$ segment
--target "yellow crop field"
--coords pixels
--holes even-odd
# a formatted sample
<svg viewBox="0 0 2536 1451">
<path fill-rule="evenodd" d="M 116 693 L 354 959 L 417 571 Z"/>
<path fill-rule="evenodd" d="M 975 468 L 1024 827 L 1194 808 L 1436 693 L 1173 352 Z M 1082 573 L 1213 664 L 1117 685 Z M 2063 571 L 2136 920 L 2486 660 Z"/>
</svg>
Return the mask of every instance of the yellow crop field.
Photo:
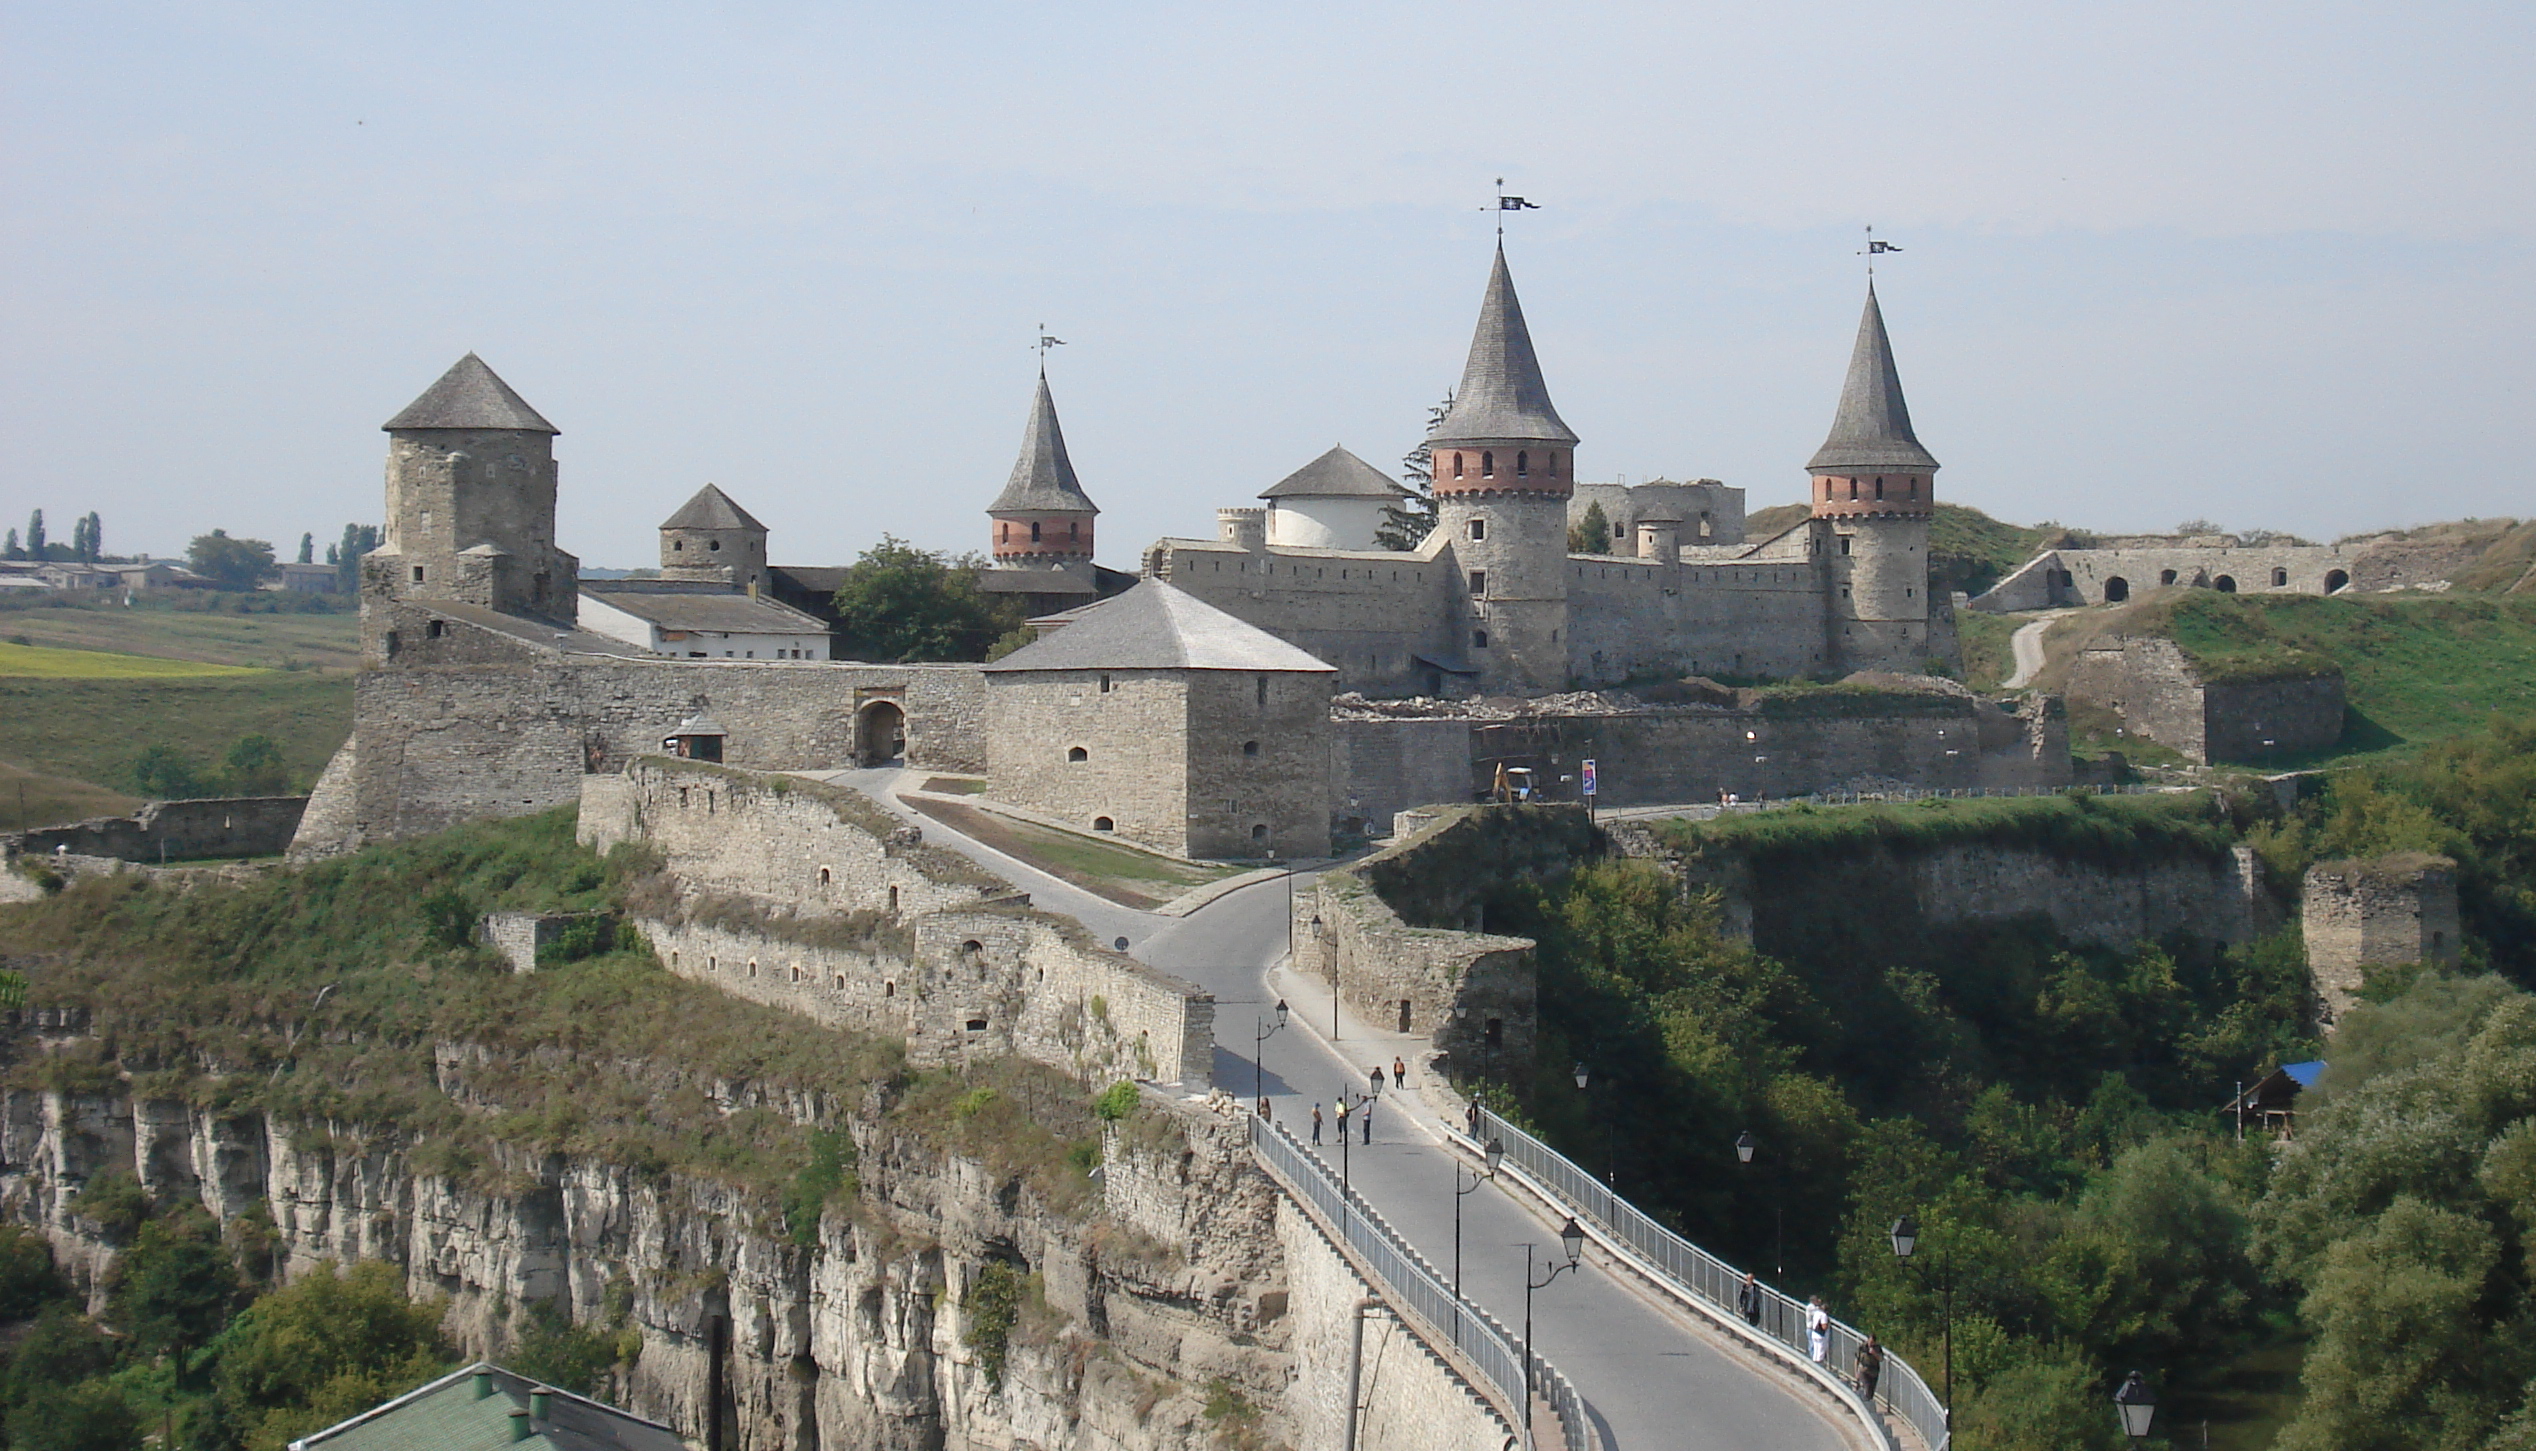
<svg viewBox="0 0 2536 1451">
<path fill-rule="evenodd" d="M 47 679 L 156 679 L 262 675 L 264 670 L 211 663 L 95 651 L 0 643 L 0 676 Z"/>
</svg>

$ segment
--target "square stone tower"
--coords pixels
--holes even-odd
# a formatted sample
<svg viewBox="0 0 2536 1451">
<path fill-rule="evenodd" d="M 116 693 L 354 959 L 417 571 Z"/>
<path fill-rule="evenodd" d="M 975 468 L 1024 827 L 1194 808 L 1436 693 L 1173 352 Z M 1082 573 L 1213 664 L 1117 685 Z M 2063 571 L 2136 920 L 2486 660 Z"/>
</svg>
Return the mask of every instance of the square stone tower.
<svg viewBox="0 0 2536 1451">
<path fill-rule="evenodd" d="M 2460 918 L 2454 860 L 2425 853 L 2400 853 L 2372 859 L 2329 862 L 2313 865 L 2304 878 L 2301 923 L 2311 976 L 2321 1002 L 2320 1020 L 2328 1031 L 2357 1001 L 2368 966 L 2420 963 L 2454 964 L 2459 954 Z"/>
</svg>

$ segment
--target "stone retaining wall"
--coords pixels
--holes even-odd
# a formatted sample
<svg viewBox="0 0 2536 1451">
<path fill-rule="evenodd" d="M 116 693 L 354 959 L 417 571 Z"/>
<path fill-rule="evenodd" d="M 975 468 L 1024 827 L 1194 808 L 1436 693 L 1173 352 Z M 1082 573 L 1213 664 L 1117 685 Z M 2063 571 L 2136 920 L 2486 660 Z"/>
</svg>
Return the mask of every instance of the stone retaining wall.
<svg viewBox="0 0 2536 1451">
<path fill-rule="evenodd" d="M 69 854 L 150 863 L 208 857 L 256 857 L 278 855 L 288 848 L 311 798 L 306 796 L 219 798 L 148 802 L 132 816 L 91 818 L 74 823 L 0 836 L 0 856 L 24 853 L 47 855 L 65 847 Z"/>
</svg>

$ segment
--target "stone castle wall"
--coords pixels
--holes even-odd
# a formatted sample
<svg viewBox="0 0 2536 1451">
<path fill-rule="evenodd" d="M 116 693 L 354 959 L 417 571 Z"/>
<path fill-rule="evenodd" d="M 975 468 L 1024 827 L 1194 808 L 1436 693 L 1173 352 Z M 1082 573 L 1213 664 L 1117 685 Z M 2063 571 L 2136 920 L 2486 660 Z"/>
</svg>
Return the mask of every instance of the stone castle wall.
<svg viewBox="0 0 2536 1451">
<path fill-rule="evenodd" d="M 1458 620 L 1468 611 L 1453 595 L 1461 579 L 1440 538 L 1431 537 L 1427 547 L 1415 553 L 1248 548 L 1222 541 L 1165 540 L 1149 551 L 1147 572 L 1316 656 L 1339 671 L 1332 689 L 1379 693 L 1434 693 L 1435 661 L 1459 663 L 1465 655 Z"/>
<path fill-rule="evenodd" d="M 914 1063 L 966 1063 L 1015 1053 L 1082 1075 L 1208 1084 L 1212 1076 L 1213 1000 L 1189 983 L 1093 943 L 1070 921 L 1030 910 L 1026 899 L 955 855 L 922 845 L 915 831 L 849 790 L 702 763 L 657 758 L 634 761 L 622 775 L 586 777 L 579 839 L 598 850 L 633 841 L 659 853 L 677 900 L 653 903 L 634 919 L 670 971 L 829 1025 L 904 1037 Z"/>
<path fill-rule="evenodd" d="M 2066 696 L 2073 705 L 2100 707 L 2117 715 L 2124 730 L 2162 744 L 2196 762 L 2254 761 L 2328 748 L 2341 738 L 2345 713 L 2345 684 L 2338 673 L 2259 681 L 2206 683 L 2173 640 L 2154 636 L 2133 636 L 2098 643 L 2081 652 L 2070 670 Z"/>
<path fill-rule="evenodd" d="M 770 770 L 834 769 L 854 764 L 856 710 L 876 698 L 900 702 L 907 716 L 907 761 L 912 767 L 972 771 L 984 769 L 982 676 L 969 666 L 869 666 L 820 662 L 686 660 L 574 655 L 539 648 L 463 619 L 451 618 L 438 638 L 423 634 L 394 668 L 364 670 L 356 681 L 352 754 L 347 772 L 330 771 L 310 816 L 339 834 L 324 842 L 303 834 L 293 850 L 306 854 L 429 833 L 472 820 L 528 813 L 575 801 L 586 774 L 615 771 L 635 755 L 657 752 L 664 733 L 687 715 L 704 710 L 729 731 L 725 759 L 733 765 Z"/>
<path fill-rule="evenodd" d="M 302 796 L 222 798 L 148 802 L 131 817 L 103 817 L 0 836 L 0 855 L 49 854 L 63 848 L 72 854 L 146 863 L 203 857 L 253 857 L 277 855 L 288 848 L 311 798 Z"/>
<path fill-rule="evenodd" d="M 1630 558 L 1568 557 L 1572 657 L 1579 682 L 1609 685 L 1627 680 L 1686 675 L 1802 677 L 1827 669 L 1825 584 L 1810 558 L 1682 563 Z"/>
<path fill-rule="evenodd" d="M 2311 978 L 2321 1001 L 2320 1019 L 2328 1030 L 2357 1003 L 2369 966 L 2421 963 L 2453 964 L 2458 959 L 2461 933 L 2455 863 L 2447 858 L 2417 852 L 2370 859 L 2320 863 L 2310 868 L 2303 882 L 2301 922 Z"/>
<path fill-rule="evenodd" d="M 2361 549 L 2349 546 L 2240 547 L 2178 542 L 2162 545 L 2045 551 L 1998 582 L 1972 605 L 1986 612 L 2007 612 L 2102 603 L 2137 597 L 2164 585 L 2223 589 L 2246 594 L 2279 593 L 2331 594 L 2348 587 L 2358 576 Z"/>
</svg>

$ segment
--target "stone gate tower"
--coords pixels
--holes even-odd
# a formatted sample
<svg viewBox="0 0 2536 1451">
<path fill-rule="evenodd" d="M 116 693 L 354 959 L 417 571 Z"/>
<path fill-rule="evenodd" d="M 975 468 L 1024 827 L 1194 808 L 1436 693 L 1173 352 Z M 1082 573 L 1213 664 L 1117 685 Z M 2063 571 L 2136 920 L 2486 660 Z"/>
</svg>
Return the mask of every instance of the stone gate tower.
<svg viewBox="0 0 2536 1451">
<path fill-rule="evenodd" d="M 1460 644 L 1482 691 L 1555 691 L 1568 687 L 1567 504 L 1573 489 L 1573 451 L 1579 440 L 1560 418 L 1551 402 L 1501 246 L 1496 254 L 1466 367 L 1450 411 L 1429 437 L 1438 525 L 1458 566 L 1465 617 Z"/>
<path fill-rule="evenodd" d="M 1915 438 L 1878 299 L 1872 283 L 1830 436 L 1807 465 L 1812 478 L 1812 515 L 1825 525 L 1818 536 L 1829 555 L 1824 577 L 1827 594 L 1827 657 L 1845 670 L 1876 669 L 1920 672 L 1931 654 L 1928 561 L 1929 525 L 1934 515 L 1933 476 L 1940 465 Z"/>
<path fill-rule="evenodd" d="M 577 615 L 577 559 L 554 545 L 558 475 L 551 444 L 559 432 L 471 352 L 383 428 L 391 437 L 387 461 L 385 541 L 362 561 L 364 598 L 441 600 L 568 622 Z"/>
</svg>

